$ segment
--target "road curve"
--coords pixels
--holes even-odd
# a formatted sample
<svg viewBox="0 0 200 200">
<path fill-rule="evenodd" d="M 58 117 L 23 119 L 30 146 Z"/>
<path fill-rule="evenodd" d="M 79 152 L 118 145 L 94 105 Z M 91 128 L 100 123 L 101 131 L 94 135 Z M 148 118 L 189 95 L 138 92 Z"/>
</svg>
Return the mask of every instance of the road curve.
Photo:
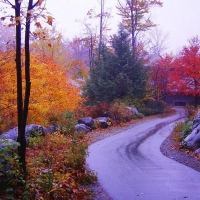
<svg viewBox="0 0 200 200">
<path fill-rule="evenodd" d="M 86 160 L 86 162 L 90 169 L 97 173 L 99 182 L 113 200 L 177 200 L 181 199 L 200 200 L 200 173 L 192 169 L 174 161 L 162 155 L 160 151 L 160 146 L 164 140 L 170 133 L 176 121 L 182 118 L 180 109 L 178 112 L 172 116 L 164 118 L 159 118 L 142 122 L 137 124 L 132 128 L 121 133 L 95 143 L 89 146 L 89 155 Z"/>
</svg>

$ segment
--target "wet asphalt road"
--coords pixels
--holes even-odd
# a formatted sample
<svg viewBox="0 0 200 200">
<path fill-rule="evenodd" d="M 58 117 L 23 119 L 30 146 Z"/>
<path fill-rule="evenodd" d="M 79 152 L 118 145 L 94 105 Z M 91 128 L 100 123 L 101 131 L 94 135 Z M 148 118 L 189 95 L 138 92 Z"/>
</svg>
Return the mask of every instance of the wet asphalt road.
<svg viewBox="0 0 200 200">
<path fill-rule="evenodd" d="M 176 121 L 182 117 L 183 117 L 181 110 L 178 110 L 178 113 L 172 116 L 165 118 L 159 118 L 143 122 L 135 125 L 133 128 L 121 133 L 93 144 L 89 148 L 89 155 L 86 161 L 90 169 L 97 173 L 99 182 L 113 200 L 177 200 L 181 199 L 200 200 L 200 173 L 192 169 L 174 161 L 162 155 L 160 151 L 160 146 L 165 139 L 170 133 Z"/>
</svg>

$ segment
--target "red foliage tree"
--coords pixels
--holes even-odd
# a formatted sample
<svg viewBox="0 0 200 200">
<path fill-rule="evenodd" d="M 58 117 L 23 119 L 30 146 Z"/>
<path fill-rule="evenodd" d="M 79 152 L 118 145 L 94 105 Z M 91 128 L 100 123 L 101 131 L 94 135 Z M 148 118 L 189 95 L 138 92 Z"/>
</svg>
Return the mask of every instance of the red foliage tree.
<svg viewBox="0 0 200 200">
<path fill-rule="evenodd" d="M 155 94 L 154 93 L 156 100 L 159 100 L 164 99 L 167 94 L 168 85 L 170 80 L 170 70 L 174 69 L 173 68 L 174 62 L 174 57 L 171 55 L 166 55 L 163 57 L 161 57 L 156 61 L 151 69 L 151 82 L 153 83 Z"/>
<path fill-rule="evenodd" d="M 175 63 L 175 67 L 174 67 L 172 72 L 171 73 L 171 82 L 168 87 L 168 89 L 174 93 L 184 95 L 191 95 L 195 97 L 195 104 L 197 107 L 197 97 L 200 96 L 200 41 L 198 37 L 194 37 L 190 40 L 189 41 L 189 45 L 184 47 L 180 53 L 180 55 Z"/>
</svg>

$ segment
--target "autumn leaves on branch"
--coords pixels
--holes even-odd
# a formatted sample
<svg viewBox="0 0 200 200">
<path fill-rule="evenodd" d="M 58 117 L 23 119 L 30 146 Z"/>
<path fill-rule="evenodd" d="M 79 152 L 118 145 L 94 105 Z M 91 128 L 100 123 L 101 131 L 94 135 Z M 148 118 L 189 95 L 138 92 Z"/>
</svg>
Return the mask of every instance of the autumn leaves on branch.
<svg viewBox="0 0 200 200">
<path fill-rule="evenodd" d="M 157 98 L 162 98 L 168 94 L 187 95 L 191 95 L 196 97 L 200 95 L 200 72 L 199 74 L 200 68 L 200 41 L 197 36 L 189 40 L 189 45 L 184 47 L 176 57 L 172 55 L 168 55 L 161 57 L 154 63 L 154 67 L 151 68 L 152 73 L 151 80 L 155 86 L 155 90 Z"/>
</svg>

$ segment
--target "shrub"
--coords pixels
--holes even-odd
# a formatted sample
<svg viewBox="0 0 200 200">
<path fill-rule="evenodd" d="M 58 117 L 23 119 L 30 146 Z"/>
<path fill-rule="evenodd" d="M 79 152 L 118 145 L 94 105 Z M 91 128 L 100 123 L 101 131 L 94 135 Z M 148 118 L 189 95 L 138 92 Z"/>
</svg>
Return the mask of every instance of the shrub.
<svg viewBox="0 0 200 200">
<path fill-rule="evenodd" d="M 139 112 L 143 113 L 146 116 L 152 115 L 161 114 L 163 113 L 166 107 L 167 106 L 165 102 L 161 101 L 149 100 L 145 100 L 143 105 L 140 107 L 138 107 Z"/>
<path fill-rule="evenodd" d="M 63 125 L 62 123 L 61 129 L 60 131 L 65 134 L 69 134 L 70 135 L 74 133 L 75 132 L 75 128 L 76 120 L 75 115 L 74 113 L 69 111 L 65 111 L 64 114 L 64 120 L 65 118 Z"/>
<path fill-rule="evenodd" d="M 97 102 L 97 104 L 93 106 L 83 106 L 77 110 L 76 111 L 76 118 L 89 117 L 95 118 L 104 116 L 104 113 L 108 111 L 109 111 L 110 107 L 110 103 L 106 102 Z"/>
<path fill-rule="evenodd" d="M 74 112 L 66 111 L 62 113 L 57 113 L 53 112 L 49 114 L 48 123 L 48 125 L 52 125 L 53 126 L 55 131 L 58 131 L 66 135 L 70 135 L 74 133 L 75 132 L 75 128 L 76 120 Z"/>
<path fill-rule="evenodd" d="M 111 104 L 110 111 L 112 114 L 114 118 L 114 119 L 117 123 L 121 123 L 130 121 L 131 120 L 133 116 L 132 117 L 132 112 L 128 109 L 127 109 L 125 104 L 117 101 L 115 101 L 115 102 Z"/>
<path fill-rule="evenodd" d="M 136 116 L 137 119 L 141 119 L 145 116 L 141 113 L 137 113 Z"/>
<path fill-rule="evenodd" d="M 191 133 L 192 129 L 191 125 L 188 123 L 188 119 L 184 124 L 183 122 L 182 130 L 179 137 L 180 137 L 179 140 L 182 141 L 183 140 Z"/>
<path fill-rule="evenodd" d="M 187 118 L 190 120 L 193 120 L 196 113 L 196 111 L 195 107 L 191 105 L 187 105 L 185 108 L 187 114 Z"/>
<path fill-rule="evenodd" d="M 16 150 L 19 145 L 17 142 L 9 143 L 5 140 L 1 140 L 0 144 L 5 144 L 5 146 L 1 148 L 0 149 L 0 193 L 3 194 L 4 194 L 5 199 L 14 199 L 12 198 L 16 191 L 15 192 L 16 187 L 20 188 L 24 186 L 25 182 L 21 167 L 19 163 L 19 157 L 16 152 Z"/>
<path fill-rule="evenodd" d="M 77 110 L 75 112 L 76 119 L 87 117 L 92 117 L 95 111 L 94 110 L 94 106 L 83 106 L 81 107 Z"/>
<path fill-rule="evenodd" d="M 94 109 L 92 117 L 95 118 L 104 116 L 104 113 L 109 111 L 110 107 L 110 103 L 106 102 L 97 102 L 97 103 L 94 107 Z"/>
<path fill-rule="evenodd" d="M 140 108 L 144 107 L 145 105 L 142 99 L 136 98 L 124 97 L 126 98 L 124 98 L 121 100 L 119 101 L 122 102 L 126 105 L 137 108 L 137 109 Z"/>
<path fill-rule="evenodd" d="M 176 123 L 174 130 L 175 136 L 179 142 L 180 141 L 181 141 L 187 137 L 187 135 L 191 133 L 191 125 L 189 125 L 188 120 L 184 122 L 180 122 Z"/>
<path fill-rule="evenodd" d="M 58 132 L 52 134 L 48 134 L 41 139 L 39 143 L 35 144 L 34 148 L 28 148 L 27 155 L 28 153 L 27 166 L 28 170 L 27 189 L 26 196 L 30 199 L 78 199 L 85 196 L 89 195 L 89 192 L 81 188 L 81 184 L 89 183 L 96 180 L 96 176 L 91 172 L 86 171 L 84 167 L 85 163 L 85 157 L 87 154 L 87 143 L 83 135 L 79 134 L 75 134 L 68 136 L 66 136 Z"/>
<path fill-rule="evenodd" d="M 7 145 L 3 148 L 0 149 L 0 199 L 49 199 L 86 199 L 90 192 L 83 188 L 83 184 L 89 184 L 96 180 L 96 177 L 93 172 L 85 170 L 85 158 L 88 153 L 87 151 L 88 145 L 84 135 L 75 133 L 69 135 L 65 135 L 60 132 L 56 132 L 51 134 L 46 134 L 44 137 L 38 136 L 31 138 L 30 144 L 27 148 L 26 154 L 27 172 L 26 181 L 22 178 L 24 177 L 19 162 L 19 158 L 15 152 L 18 145 L 18 143 L 14 143 L 11 145 Z"/>
</svg>

